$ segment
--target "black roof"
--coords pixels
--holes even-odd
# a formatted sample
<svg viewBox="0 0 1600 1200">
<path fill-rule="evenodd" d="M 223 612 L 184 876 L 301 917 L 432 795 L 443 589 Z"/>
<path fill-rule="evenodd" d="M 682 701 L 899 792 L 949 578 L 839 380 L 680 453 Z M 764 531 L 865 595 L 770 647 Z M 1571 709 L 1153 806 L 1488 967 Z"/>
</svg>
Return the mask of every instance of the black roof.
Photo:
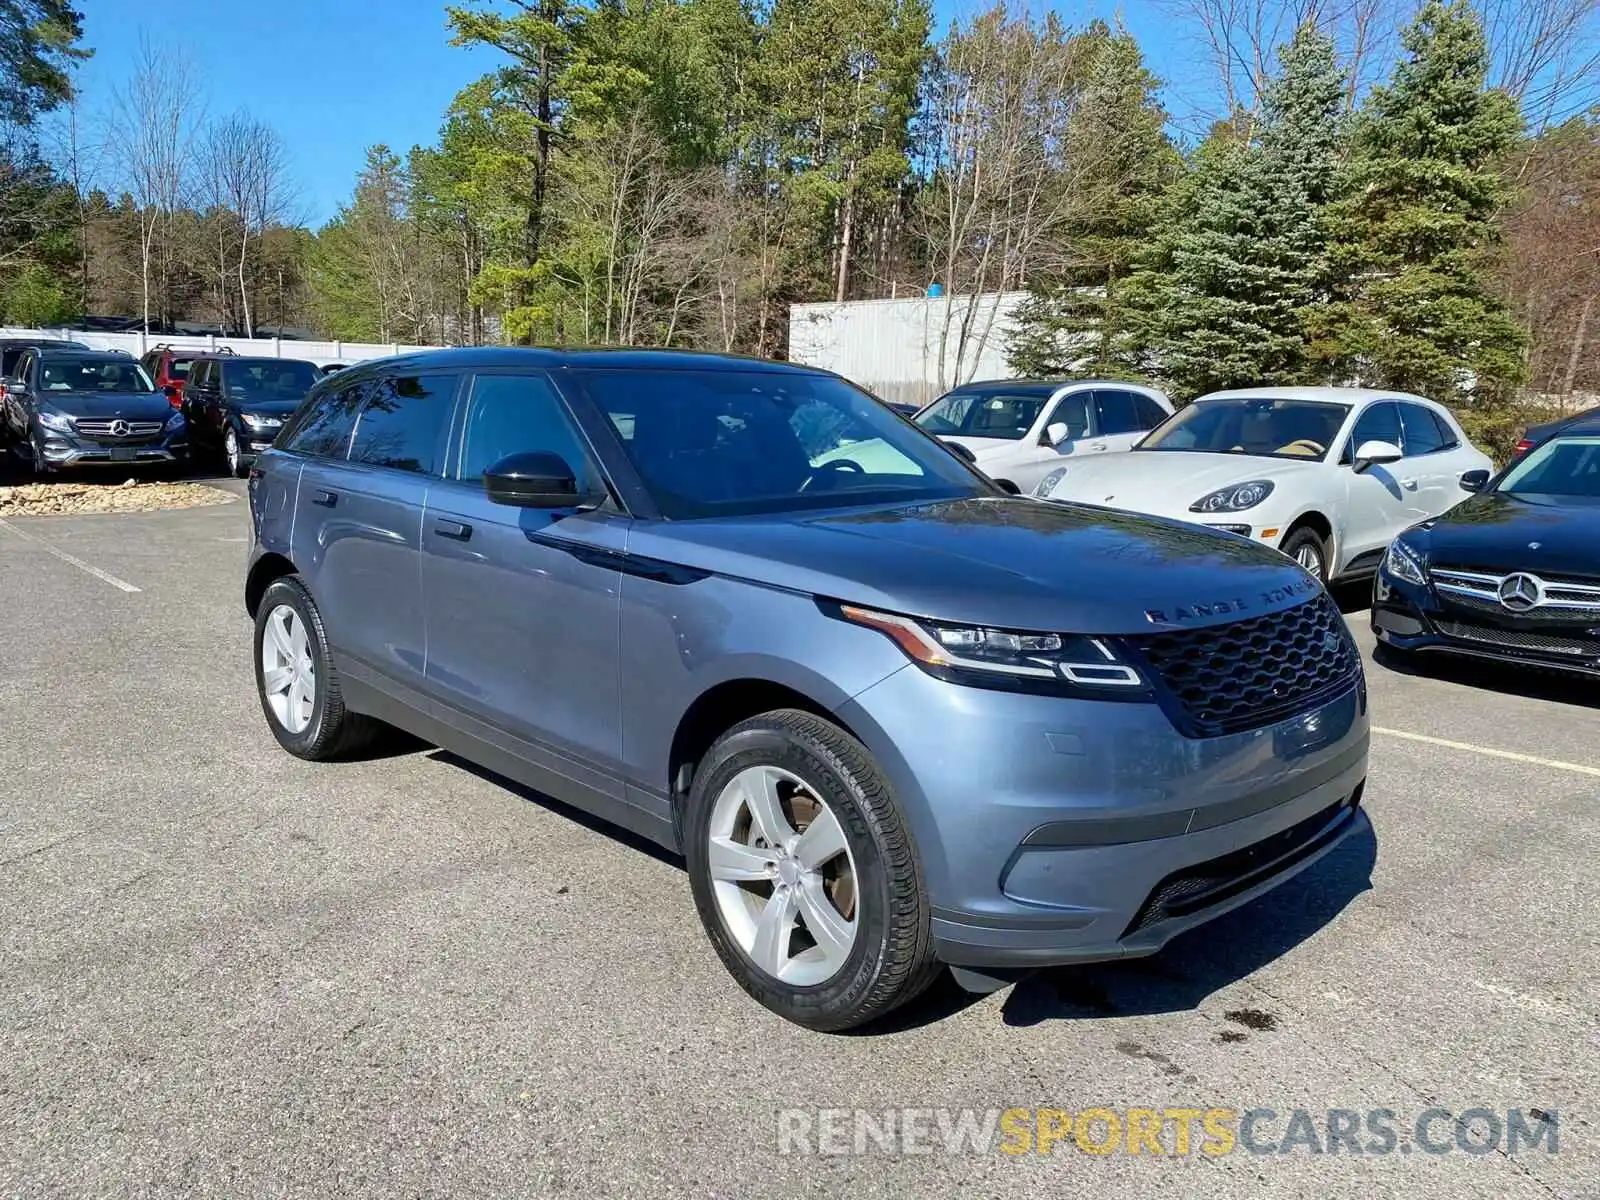
<svg viewBox="0 0 1600 1200">
<path fill-rule="evenodd" d="M 7 349 L 36 347 L 40 348 L 81 349 L 90 349 L 83 344 L 65 339 L 53 338 L 2 338 L 0 342 L 0 347 Z"/>
<path fill-rule="evenodd" d="M 1554 420 L 1529 426 L 1524 435 L 1535 440 L 1557 433 L 1589 433 L 1600 431 L 1600 408 L 1594 408 Z"/>
<path fill-rule="evenodd" d="M 134 356 L 127 351 L 119 349 L 98 349 L 80 345 L 53 345 L 49 343 L 32 343 L 31 345 L 53 359 L 65 358 L 110 357 L 134 360 Z"/>
<path fill-rule="evenodd" d="M 819 368 L 747 356 L 684 350 L 631 348 L 464 347 L 419 352 L 361 362 L 345 370 L 364 374 L 370 369 L 392 369 L 396 367 L 469 368 L 503 366 L 532 366 L 550 369 L 592 367 L 631 370 L 680 371 L 756 371 L 799 374 L 829 374 Z"/>
<path fill-rule="evenodd" d="M 228 353 L 204 351 L 193 353 L 192 358 L 197 362 L 203 359 L 213 359 L 230 364 L 269 363 L 297 363 L 315 366 L 316 364 L 310 360 L 288 356 L 268 355 L 237 355 Z"/>
</svg>

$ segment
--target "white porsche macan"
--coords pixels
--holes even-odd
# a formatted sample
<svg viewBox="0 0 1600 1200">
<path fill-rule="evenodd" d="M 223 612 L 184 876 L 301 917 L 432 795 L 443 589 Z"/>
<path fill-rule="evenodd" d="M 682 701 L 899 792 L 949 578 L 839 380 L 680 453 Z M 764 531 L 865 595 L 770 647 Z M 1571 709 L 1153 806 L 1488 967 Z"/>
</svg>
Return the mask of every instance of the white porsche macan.
<svg viewBox="0 0 1600 1200">
<path fill-rule="evenodd" d="M 1493 462 L 1471 444 L 1448 408 L 1422 397 L 1387 391 L 1315 387 L 1236 389 L 1203 396 L 1162 424 L 1129 452 L 1056 467 L 1034 488 L 1034 496 L 1154 514 L 1221 529 L 1276 547 L 1326 582 L 1374 571 L 1392 538 L 1407 528 L 1451 509 L 1490 478 Z"/>
</svg>

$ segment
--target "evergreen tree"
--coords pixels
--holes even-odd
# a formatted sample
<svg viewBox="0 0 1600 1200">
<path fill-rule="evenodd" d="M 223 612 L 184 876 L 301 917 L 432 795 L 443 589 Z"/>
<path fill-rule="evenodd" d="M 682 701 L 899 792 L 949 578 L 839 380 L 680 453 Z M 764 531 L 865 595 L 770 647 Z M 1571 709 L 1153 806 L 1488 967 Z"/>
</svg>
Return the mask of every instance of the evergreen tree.
<svg viewBox="0 0 1600 1200">
<path fill-rule="evenodd" d="M 1314 363 L 1306 320 L 1327 297 L 1330 274 L 1323 217 L 1343 138 L 1340 119 L 1344 83 L 1331 40 L 1307 22 L 1280 53 L 1281 74 L 1266 88 L 1258 122 L 1224 122 L 1195 154 L 1192 172 L 1169 199 L 1167 229 L 1126 289 L 1130 341 L 1137 367 L 1165 380 L 1182 396 L 1225 387 L 1310 381 Z"/>
<path fill-rule="evenodd" d="M 1480 22 L 1467 0 L 1429 0 L 1401 37 L 1406 55 L 1388 85 L 1373 92 L 1358 121 L 1354 149 L 1338 202 L 1330 212 L 1335 265 L 1343 282 L 1340 299 L 1320 319 L 1320 351 L 1343 373 L 1369 383 L 1450 398 L 1469 388 L 1485 398 L 1501 393 L 1521 379 L 1523 335 L 1493 285 L 1496 217 L 1508 194 L 1496 166 L 1519 137 L 1520 116 L 1511 97 L 1485 88 L 1489 59 Z"/>
<path fill-rule="evenodd" d="M 1061 375 L 1076 369 L 1099 374 L 1114 372 L 1114 350 L 1120 340 L 1118 290 L 1151 233 L 1163 191 L 1180 173 L 1183 163 L 1164 132 L 1166 116 L 1156 95 L 1161 82 L 1146 68 L 1141 51 L 1132 36 L 1097 21 L 1076 39 L 1088 58 L 1084 88 L 1070 122 L 1066 157 L 1074 176 L 1070 186 L 1083 198 L 1082 215 L 1067 234 L 1069 268 L 1030 279 L 1028 296 L 1016 313 L 1016 329 L 1006 347 L 1015 370 L 1035 376 Z"/>
</svg>

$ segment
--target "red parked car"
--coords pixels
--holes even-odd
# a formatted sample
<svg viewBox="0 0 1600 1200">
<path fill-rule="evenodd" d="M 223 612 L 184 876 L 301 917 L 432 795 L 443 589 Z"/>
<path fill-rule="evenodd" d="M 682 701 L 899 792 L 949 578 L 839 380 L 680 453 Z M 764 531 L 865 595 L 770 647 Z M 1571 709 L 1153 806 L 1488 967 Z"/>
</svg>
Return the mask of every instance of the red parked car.
<svg viewBox="0 0 1600 1200">
<path fill-rule="evenodd" d="M 181 408 L 183 391 L 191 367 L 199 352 L 180 350 L 165 346 L 158 346 L 145 354 L 141 360 L 141 364 L 154 381 L 158 390 L 173 389 L 167 396 L 173 408 Z"/>
</svg>

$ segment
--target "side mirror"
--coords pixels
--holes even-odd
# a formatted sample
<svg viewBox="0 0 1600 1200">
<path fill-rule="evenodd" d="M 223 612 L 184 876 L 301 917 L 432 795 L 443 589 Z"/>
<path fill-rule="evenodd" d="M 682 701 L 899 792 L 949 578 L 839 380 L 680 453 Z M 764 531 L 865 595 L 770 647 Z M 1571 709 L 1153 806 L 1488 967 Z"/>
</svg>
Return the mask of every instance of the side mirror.
<svg viewBox="0 0 1600 1200">
<path fill-rule="evenodd" d="M 1482 491 L 1489 481 L 1491 474 L 1487 469 L 1475 469 L 1463 473 L 1459 479 L 1459 485 L 1463 491 L 1475 493 Z"/>
<path fill-rule="evenodd" d="M 976 454 L 968 447 L 959 443 L 948 441 L 944 443 L 951 451 L 964 459 L 971 464 L 976 464 Z"/>
<path fill-rule="evenodd" d="M 1004 492 L 1010 495 L 1021 495 L 1021 488 L 1014 482 L 1007 479 L 1000 479 L 993 482 Z"/>
<path fill-rule="evenodd" d="M 1070 433 L 1070 427 L 1064 422 L 1055 422 L 1046 427 L 1041 440 L 1041 445 L 1055 447 L 1068 440 Z"/>
<path fill-rule="evenodd" d="M 1370 440 L 1361 444 L 1355 452 L 1354 468 L 1357 473 L 1363 472 L 1370 466 L 1392 463 L 1400 460 L 1403 456 L 1401 449 L 1392 443 L 1379 440 Z"/>
<path fill-rule="evenodd" d="M 589 498 L 579 494 L 576 478 L 571 468 L 561 456 L 550 452 L 539 451 L 513 454 L 494 463 L 483 475 L 486 493 L 492 502 L 515 507 L 555 509 L 576 507 Z"/>
</svg>

